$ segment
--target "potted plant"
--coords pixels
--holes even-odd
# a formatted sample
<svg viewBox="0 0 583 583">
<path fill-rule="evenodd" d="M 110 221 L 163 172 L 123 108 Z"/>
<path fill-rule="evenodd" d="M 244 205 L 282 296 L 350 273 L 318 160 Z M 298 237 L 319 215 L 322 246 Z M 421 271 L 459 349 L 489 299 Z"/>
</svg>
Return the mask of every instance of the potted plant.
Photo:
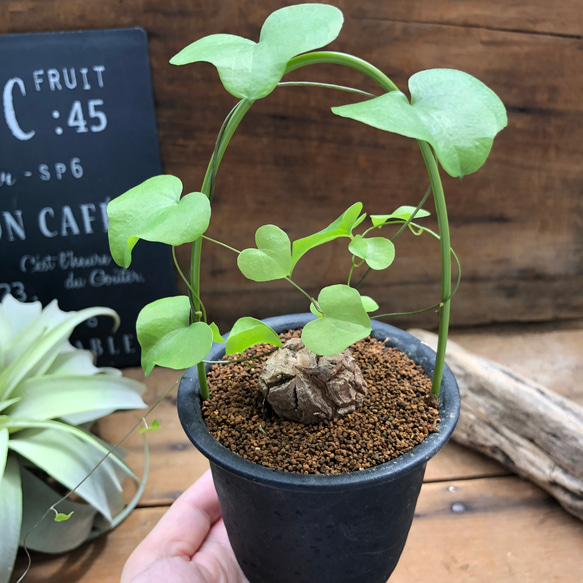
<svg viewBox="0 0 583 583">
<path fill-rule="evenodd" d="M 142 408 L 144 384 L 124 377 L 114 368 L 96 368 L 90 351 L 75 348 L 67 341 L 76 325 L 90 318 L 103 315 L 119 320 L 117 314 L 108 308 L 89 308 L 76 312 L 62 312 L 54 300 L 43 309 L 40 302 L 22 303 L 7 294 L 0 304 L 0 527 L 2 531 L 0 550 L 0 583 L 9 583 L 18 547 L 48 553 L 63 553 L 112 529 L 123 520 L 139 500 L 145 481 L 138 479 L 124 461 L 123 455 L 89 431 L 89 425 L 99 418 L 116 410 Z M 128 477 L 139 486 L 130 503 L 126 504 L 122 482 Z M 77 499 L 69 500 L 67 492 L 76 491 Z"/>
<path fill-rule="evenodd" d="M 182 183 L 174 176 L 155 176 L 113 200 L 108 206 L 110 248 L 115 262 L 128 268 L 133 248 L 140 238 L 176 246 L 192 242 L 191 273 L 180 273 L 188 288 L 188 295 L 161 299 L 144 307 L 136 322 L 145 373 L 157 365 L 188 370 L 179 388 L 178 409 L 186 433 L 198 448 L 209 457 L 225 522 L 236 556 L 251 583 L 350 582 L 384 583 L 392 571 L 405 543 L 427 460 L 442 447 L 454 428 L 459 411 L 459 396 L 454 379 L 444 363 L 452 291 L 451 250 L 444 192 L 437 163 L 454 178 L 476 171 L 485 162 L 496 134 L 506 125 L 506 111 L 497 96 L 477 79 L 459 71 L 443 69 L 418 72 L 409 80 L 410 100 L 376 67 L 352 55 L 317 50 L 335 39 L 343 24 L 342 12 L 330 5 L 304 4 L 279 9 L 265 20 L 258 43 L 232 35 L 220 34 L 204 37 L 185 48 L 170 61 L 177 66 L 205 60 L 216 66 L 223 86 L 240 100 L 223 123 L 200 191 L 182 195 Z M 417 140 L 428 174 L 430 188 L 417 206 L 403 206 L 387 214 L 367 217 L 358 201 L 322 230 L 291 243 L 284 229 L 266 224 L 255 232 L 256 247 L 241 251 L 207 237 L 215 180 L 223 155 L 241 120 L 256 100 L 268 96 L 289 72 L 318 63 L 332 63 L 361 71 L 380 86 L 379 97 L 351 88 L 317 84 L 362 95 L 363 101 L 333 108 L 332 113 Z M 207 370 L 226 353 L 233 360 L 254 363 L 265 354 L 254 345 L 282 345 L 279 333 L 302 327 L 301 341 L 295 340 L 280 353 L 303 351 L 295 376 L 276 367 L 272 375 L 292 386 L 292 399 L 316 410 L 313 427 L 335 426 L 337 411 L 361 409 L 368 418 L 366 398 L 361 406 L 358 368 L 342 355 L 347 348 L 368 337 L 379 338 L 410 356 L 432 379 L 428 391 L 439 408 L 439 429 L 401 455 L 372 461 L 369 468 L 333 475 L 275 470 L 236 455 L 211 435 L 203 418 L 220 414 L 210 406 Z M 403 332 L 370 318 L 379 305 L 358 291 L 359 284 L 370 270 L 386 270 L 394 260 L 394 239 L 407 229 L 432 234 L 439 242 L 441 253 L 441 295 L 439 303 L 439 342 L 436 355 Z M 263 321 L 244 316 L 235 323 L 225 342 L 216 325 L 207 320 L 200 279 L 203 240 L 218 244 L 235 254 L 240 271 L 256 282 L 284 279 L 304 294 L 311 313 Z M 348 238 L 348 282 L 329 285 L 314 298 L 293 279 L 294 267 L 309 250 L 339 238 Z M 321 362 L 334 373 L 351 369 L 352 402 L 346 406 L 341 395 L 322 397 L 321 393 L 300 399 L 297 384 L 308 368 L 323 376 Z M 262 417 L 260 397 L 253 436 L 245 438 L 250 449 L 263 450 L 255 441 L 268 433 L 265 418 L 280 426 L 277 415 Z M 440 232 L 433 233 L 415 221 L 429 214 L 422 207 L 432 193 Z M 380 419 L 381 432 L 387 434 L 393 418 L 388 415 Z M 278 392 L 263 378 L 265 399 Z M 330 421 L 321 400 L 335 401 Z M 310 434 L 300 423 L 293 425 L 299 434 Z M 428 400 L 417 408 L 426 411 L 434 406 Z M 233 413 L 231 425 L 237 426 L 239 416 Z M 306 384 L 329 386 L 328 380 Z M 357 269 L 366 270 L 356 283 Z M 382 234 L 393 228 L 391 237 Z"/>
</svg>

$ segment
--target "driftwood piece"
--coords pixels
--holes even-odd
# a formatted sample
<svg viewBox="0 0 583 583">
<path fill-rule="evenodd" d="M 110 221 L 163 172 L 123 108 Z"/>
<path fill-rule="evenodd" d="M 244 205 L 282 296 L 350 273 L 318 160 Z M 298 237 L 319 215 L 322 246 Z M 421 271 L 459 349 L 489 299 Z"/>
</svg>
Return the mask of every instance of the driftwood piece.
<svg viewBox="0 0 583 583">
<path fill-rule="evenodd" d="M 462 398 L 460 419 L 453 436 L 454 440 L 488 455 L 518 474 L 529 479 L 548 492 L 571 514 L 583 521 L 583 408 L 571 401 L 544 387 L 513 372 L 507 368 L 473 354 L 449 340 L 445 360 L 456 376 Z M 430 332 L 415 329 L 409 331 L 435 350 L 438 336 Z"/>
</svg>

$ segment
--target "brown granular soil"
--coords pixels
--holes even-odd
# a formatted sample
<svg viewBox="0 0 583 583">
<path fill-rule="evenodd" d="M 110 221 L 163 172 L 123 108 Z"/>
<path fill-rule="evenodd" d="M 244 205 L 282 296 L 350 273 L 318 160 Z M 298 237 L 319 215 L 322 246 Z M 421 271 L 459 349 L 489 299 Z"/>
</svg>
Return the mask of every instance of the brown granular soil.
<svg viewBox="0 0 583 583">
<path fill-rule="evenodd" d="M 203 405 L 203 414 L 209 430 L 220 443 L 245 459 L 271 468 L 294 473 L 335 474 L 361 470 L 386 462 L 408 451 L 438 429 L 437 401 L 431 392 L 431 381 L 423 370 L 399 350 L 385 346 L 382 342 L 369 337 L 354 344 L 350 349 L 368 385 L 368 395 L 360 409 L 341 418 L 310 425 L 280 419 L 271 411 L 256 387 L 257 379 L 266 356 L 256 357 L 251 366 L 247 363 L 217 364 L 212 366 L 208 378 L 211 396 Z M 244 352 L 245 357 L 252 358 L 271 349 L 266 345 L 259 345 Z M 298 331 L 281 334 L 283 340 L 299 335 Z"/>
</svg>

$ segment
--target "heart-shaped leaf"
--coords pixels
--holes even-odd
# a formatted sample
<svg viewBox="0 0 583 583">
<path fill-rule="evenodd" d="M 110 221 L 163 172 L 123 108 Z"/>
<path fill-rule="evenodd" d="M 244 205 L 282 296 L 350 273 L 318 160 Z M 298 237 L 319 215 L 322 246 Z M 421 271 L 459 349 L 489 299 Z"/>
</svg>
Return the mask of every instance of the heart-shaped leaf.
<svg viewBox="0 0 583 583">
<path fill-rule="evenodd" d="M 265 343 L 280 347 L 282 346 L 281 340 L 276 332 L 266 324 L 259 320 L 249 317 L 243 317 L 236 321 L 230 333 L 226 345 L 226 354 L 229 355 L 243 352 L 243 350 L 260 343 Z"/>
<path fill-rule="evenodd" d="M 343 24 L 343 16 L 341 11 L 333 6 L 318 4 L 301 4 L 280 9 L 271 14 L 266 20 L 261 30 L 259 43 L 241 37 L 225 34 L 216 34 L 202 38 L 188 46 L 171 59 L 170 64 L 181 65 L 202 61 L 209 62 L 216 67 L 225 89 L 238 98 L 254 100 L 264 97 L 273 91 L 284 74 L 288 61 L 299 54 L 325 46 L 337 37 Z"/>
<path fill-rule="evenodd" d="M 204 322 L 189 323 L 190 317 L 190 303 L 187 296 L 177 296 L 158 300 L 147 305 L 141 310 L 136 323 L 137 337 L 142 349 L 142 366 L 147 376 L 155 365 L 176 369 L 188 368 L 199 363 L 207 356 L 213 341 L 213 329 Z"/>
<path fill-rule="evenodd" d="M 416 208 L 416 207 L 405 205 L 399 207 L 392 213 L 385 215 L 371 215 L 370 218 L 373 226 L 380 226 L 391 220 L 400 220 L 405 221 L 409 220 Z M 423 209 L 419 209 L 415 215 L 415 219 L 431 216 L 429 212 Z"/>
<path fill-rule="evenodd" d="M 211 212 L 208 197 L 202 193 L 194 192 L 181 197 L 182 183 L 178 178 L 168 175 L 161 175 L 149 179 L 114 199 L 108 204 L 109 228 L 108 232 L 111 254 L 118 265 L 127 268 L 131 262 L 131 252 L 139 239 L 164 243 L 175 246 L 194 241 L 200 237 L 208 228 Z"/>
<path fill-rule="evenodd" d="M 369 296 L 361 296 L 362 303 L 364 308 L 366 312 L 373 312 L 379 309 L 379 305 L 374 299 Z M 310 312 L 320 318 L 324 316 L 316 308 L 313 303 L 310 303 Z"/>
<path fill-rule="evenodd" d="M 254 281 L 261 282 L 282 279 L 290 275 L 292 267 L 291 244 L 288 236 L 283 230 L 274 225 L 264 225 L 256 231 L 255 239 L 258 249 L 249 248 L 242 251 L 237 258 L 237 265 L 245 277 Z"/>
<path fill-rule="evenodd" d="M 385 269 L 391 265 L 395 257 L 395 249 L 393 244 L 390 240 L 383 237 L 376 237 L 366 238 L 357 234 L 349 244 L 349 251 L 354 255 L 365 260 L 368 266 L 374 270 L 381 270 Z"/>
<path fill-rule="evenodd" d="M 324 229 L 314 234 L 295 241 L 292 246 L 292 258 L 294 267 L 299 260 L 305 253 L 314 248 L 325 243 L 341 237 L 351 237 L 353 229 L 357 227 L 364 219 L 366 215 L 361 213 L 363 207 L 362 203 L 358 202 L 349 207 L 344 213 Z"/>
<path fill-rule="evenodd" d="M 383 130 L 426 141 L 433 147 L 438 158 L 445 171 L 452 176 L 459 177 L 474 172 L 480 168 L 488 157 L 494 138 L 508 123 L 504 106 L 495 93 L 475 77 L 457 70 L 445 69 L 434 69 L 417 73 L 410 78 L 411 105 L 403 93 L 394 91 L 364 102 L 333 108 L 333 112 L 340 116 L 353 119 Z"/>
<path fill-rule="evenodd" d="M 363 305 L 362 298 L 357 290 L 346 285 L 339 284 L 323 288 L 318 297 L 318 303 L 325 316 L 309 322 L 303 328 L 302 339 L 306 347 L 315 353 L 321 355 L 331 355 L 339 353 L 355 342 L 369 335 L 371 330 L 370 319 Z"/>
</svg>

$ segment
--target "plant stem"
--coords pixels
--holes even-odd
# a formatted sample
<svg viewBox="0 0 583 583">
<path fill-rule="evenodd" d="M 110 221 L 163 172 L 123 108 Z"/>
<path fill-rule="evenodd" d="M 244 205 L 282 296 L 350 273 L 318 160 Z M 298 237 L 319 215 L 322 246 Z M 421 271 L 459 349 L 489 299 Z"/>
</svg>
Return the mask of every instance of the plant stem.
<svg viewBox="0 0 583 583">
<path fill-rule="evenodd" d="M 355 94 L 364 97 L 371 98 L 375 97 L 375 95 L 365 91 L 355 88 L 333 84 L 319 82 L 299 81 L 290 81 L 288 82 L 280 82 L 277 87 L 312 87 L 333 89 Z"/>
<path fill-rule="evenodd" d="M 316 302 L 314 298 L 311 296 L 297 284 L 288 276 L 284 278 L 290 283 L 299 291 L 309 299 L 311 304 L 315 304 L 314 305 L 319 311 L 319 307 Z"/>
<path fill-rule="evenodd" d="M 395 91 L 399 88 L 380 70 L 369 63 L 357 57 L 344 53 L 325 51 L 318 51 L 297 56 L 290 60 L 286 69 L 286 74 L 302 67 L 315 64 L 336 64 L 346 66 L 359 71 L 374 81 L 386 91 Z"/>
<path fill-rule="evenodd" d="M 252 100 L 241 100 L 229 114 L 219 133 L 213 154 L 207 168 L 201 190 L 212 201 L 215 177 L 227 147 L 231 139 L 244 116 L 253 104 Z M 191 253 L 190 286 L 191 305 L 193 306 L 192 315 L 193 321 L 200 321 L 201 317 L 197 315 L 200 311 L 200 273 L 202 249 L 202 237 L 193 242 Z M 203 363 L 199 363 L 197 366 L 201 397 L 204 401 L 208 398 L 209 394 L 205 368 Z"/>
<path fill-rule="evenodd" d="M 450 315 L 451 283 L 451 250 L 447 210 L 444 192 L 439 173 L 438 163 L 430 146 L 427 142 L 417 140 L 427 169 L 433 192 L 438 223 L 441 257 L 441 300 L 439 314 L 439 322 L 438 341 L 432 387 L 432 394 L 439 395 L 443 373 Z"/>
<path fill-rule="evenodd" d="M 418 140 L 422 155 L 424 159 L 434 197 L 440 236 L 441 258 L 441 290 L 440 317 L 437 352 L 432 389 L 433 394 L 439 395 L 443 372 L 450 313 L 451 281 L 451 266 L 450 241 L 445 198 L 436 160 L 429 143 Z M 381 71 L 366 61 L 348 54 L 324 51 L 319 51 L 296 56 L 288 62 L 285 74 L 305 66 L 317 64 L 336 64 L 346 66 L 362 73 L 375 82 L 386 91 L 395 91 L 399 88 Z M 234 133 L 244 116 L 253 104 L 252 100 L 241 100 L 230 113 L 222 127 L 218 137 L 214 152 L 206 172 L 201 191 L 212 199 L 214 180 L 224 153 Z M 192 290 L 193 319 L 200 320 L 200 280 L 202 237 L 194 242 L 191 257 L 191 274 L 190 278 Z M 198 371 L 202 399 L 207 398 L 208 394 L 204 364 L 199 362 Z M 313 298 L 288 278 L 287 279 L 314 302 Z"/>
<path fill-rule="evenodd" d="M 220 241 L 214 239 L 205 235 L 202 235 L 202 238 L 225 248 L 237 254 L 241 253 L 242 252 Z"/>
<path fill-rule="evenodd" d="M 428 197 L 431 192 L 431 186 L 429 186 L 424 196 L 414 211 L 402 225 L 395 235 L 391 238 L 391 242 L 395 243 L 394 242 L 400 235 L 410 224 L 417 214 L 421 209 L 425 203 Z M 373 269 L 369 267 L 358 282 L 354 287 L 358 290 Z M 370 231 L 388 224 L 395 224 L 391 222 L 386 222 L 376 227 L 372 227 L 365 232 L 366 235 Z"/>
</svg>

